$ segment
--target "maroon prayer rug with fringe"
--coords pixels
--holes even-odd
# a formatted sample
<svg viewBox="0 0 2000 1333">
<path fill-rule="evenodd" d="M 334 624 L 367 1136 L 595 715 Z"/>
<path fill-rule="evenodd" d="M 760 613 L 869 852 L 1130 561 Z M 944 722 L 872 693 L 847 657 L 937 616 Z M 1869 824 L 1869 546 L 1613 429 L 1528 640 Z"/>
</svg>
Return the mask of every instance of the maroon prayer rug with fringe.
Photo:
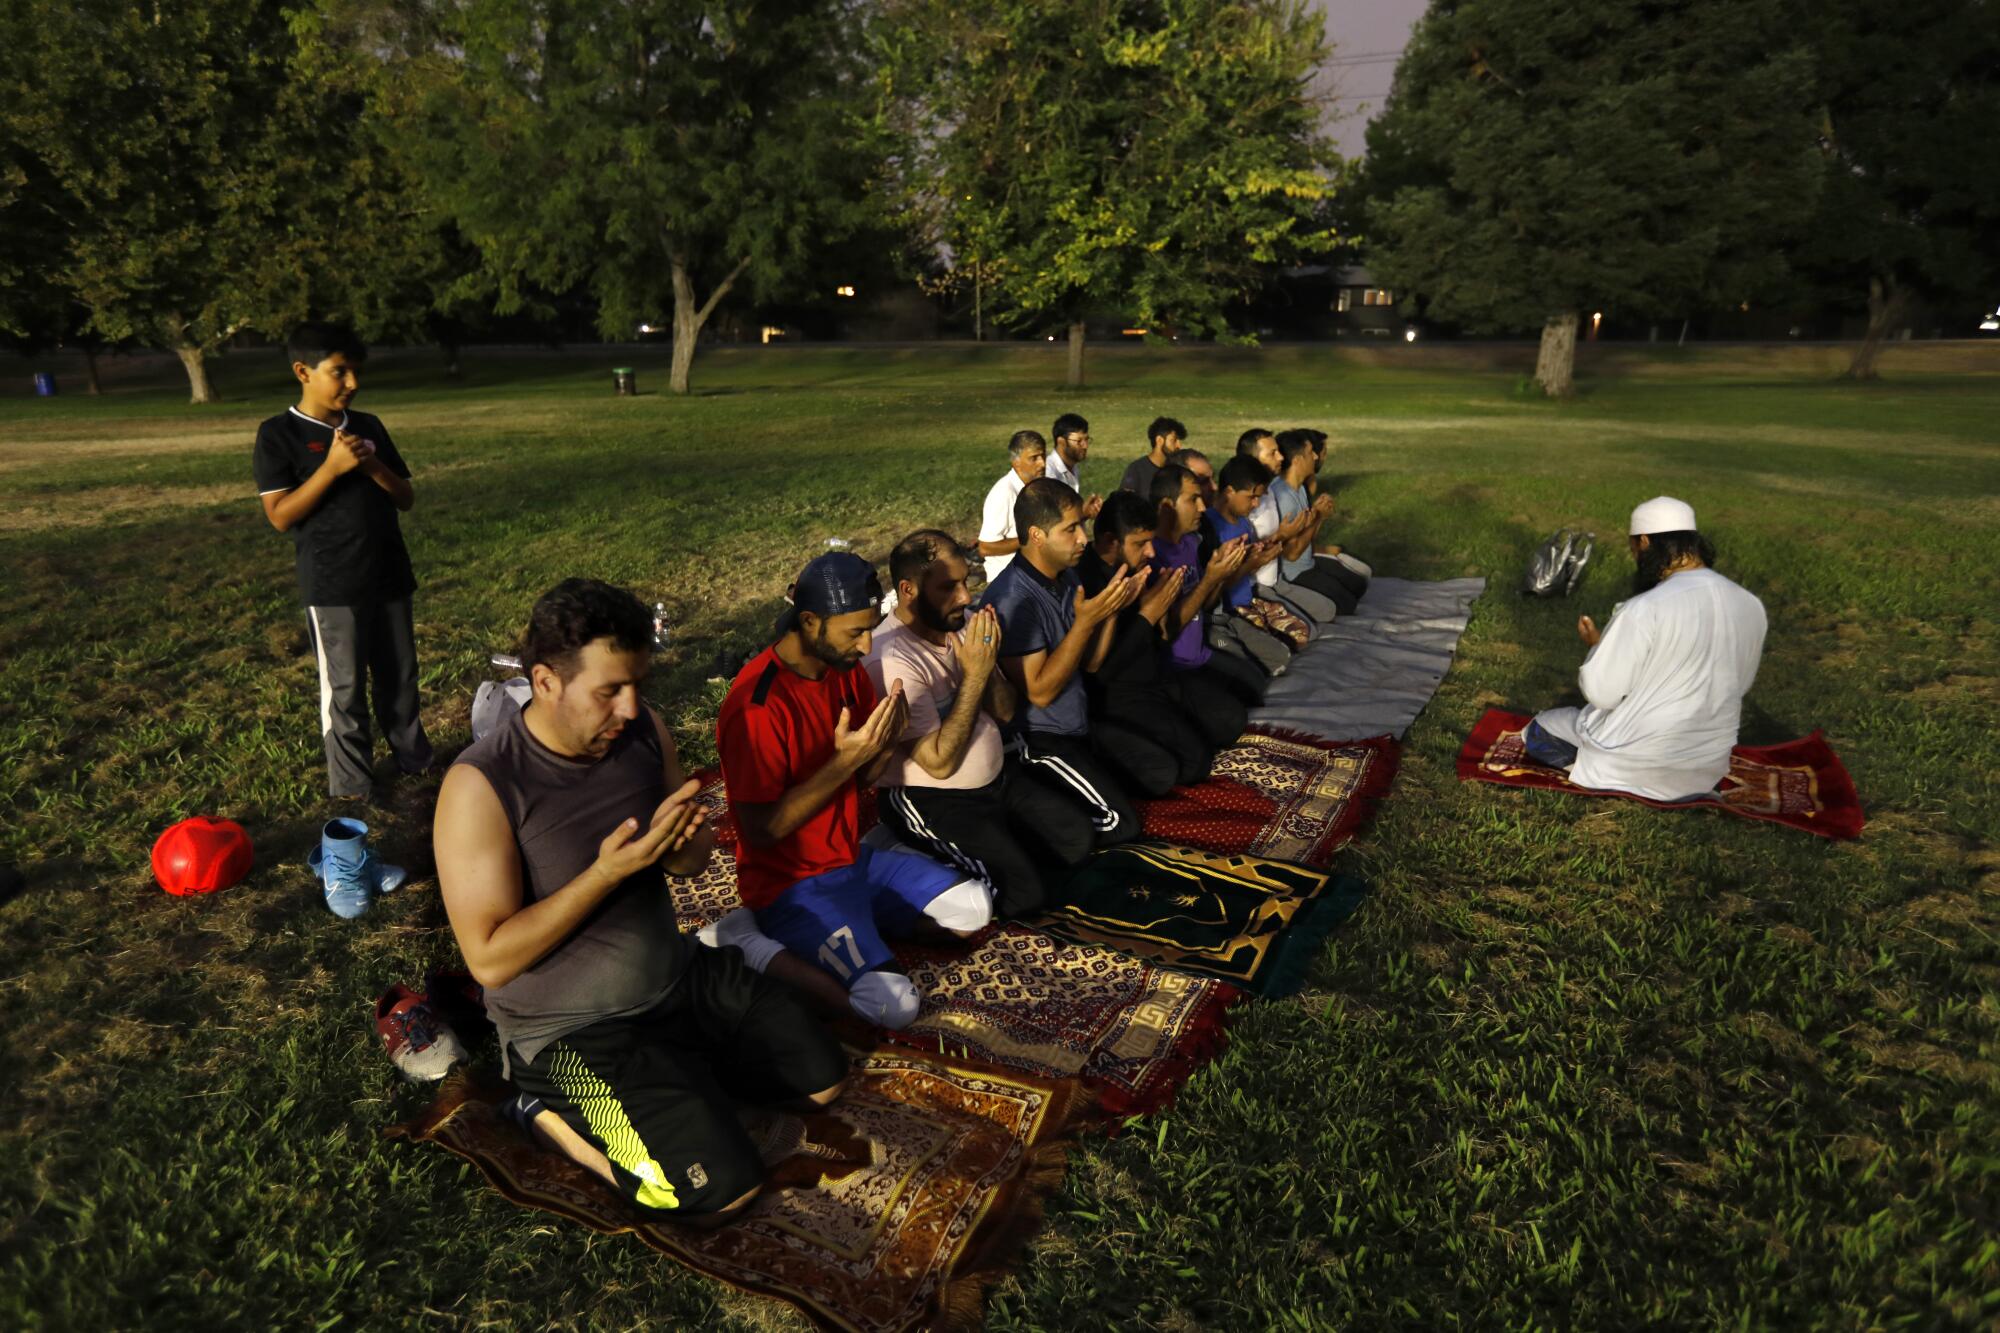
<svg viewBox="0 0 2000 1333">
<path fill-rule="evenodd" d="M 823 1328 L 883 1333 L 922 1328 L 977 1328 L 982 1321 L 984 1287 L 1002 1275 L 1022 1242 L 1039 1226 L 1044 1202 L 1062 1184 L 1066 1143 L 1090 1097 L 1074 1080 L 1054 1084 L 908 1052 L 884 1050 L 856 1056 L 846 1092 L 832 1107 L 811 1113 L 745 1112 L 745 1124 L 768 1166 L 766 1188 L 741 1219 L 708 1232 L 646 1218 L 592 1172 L 533 1143 L 500 1110 L 512 1089 L 459 1072 L 446 1081 L 433 1105 L 413 1120 L 384 1131 L 387 1137 L 437 1144 L 468 1160 L 509 1200 L 609 1234 L 631 1234 L 659 1252 L 732 1286 L 790 1302 Z"/>
<path fill-rule="evenodd" d="M 1246 854 L 1324 869 L 1371 815 L 1393 781 L 1398 759 L 1397 741 L 1387 736 L 1335 743 L 1286 730 L 1252 726 L 1235 745 L 1217 755 L 1211 780 L 1142 805 L 1143 831 L 1147 837 L 1231 855 Z"/>
<path fill-rule="evenodd" d="M 1532 716 L 1489 708 L 1467 739 L 1457 759 L 1457 776 L 1462 780 L 1562 791 L 1579 795 L 1634 800 L 1661 809 L 1707 808 L 1780 824 L 1834 840 L 1858 838 L 1864 824 L 1863 812 L 1850 776 L 1819 730 L 1804 738 L 1772 746 L 1736 746 L 1717 799 L 1688 802 L 1663 802 L 1620 792 L 1583 788 L 1570 781 L 1564 771 L 1543 766 L 1528 756 L 1521 736 Z"/>
</svg>

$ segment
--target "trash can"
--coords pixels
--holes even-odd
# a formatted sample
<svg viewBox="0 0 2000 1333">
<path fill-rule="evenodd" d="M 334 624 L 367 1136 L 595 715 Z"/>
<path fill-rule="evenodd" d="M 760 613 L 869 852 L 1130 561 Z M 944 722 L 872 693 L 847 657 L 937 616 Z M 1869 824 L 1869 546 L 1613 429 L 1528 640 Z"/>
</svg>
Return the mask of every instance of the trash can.
<svg viewBox="0 0 2000 1333">
<path fill-rule="evenodd" d="M 618 396 L 636 396 L 636 378 L 634 368 L 615 368 L 613 372 L 615 389 Z"/>
<path fill-rule="evenodd" d="M 56 380 L 52 373 L 36 372 L 33 376 L 33 380 L 36 396 L 49 397 L 56 396 L 58 392 Z"/>
</svg>

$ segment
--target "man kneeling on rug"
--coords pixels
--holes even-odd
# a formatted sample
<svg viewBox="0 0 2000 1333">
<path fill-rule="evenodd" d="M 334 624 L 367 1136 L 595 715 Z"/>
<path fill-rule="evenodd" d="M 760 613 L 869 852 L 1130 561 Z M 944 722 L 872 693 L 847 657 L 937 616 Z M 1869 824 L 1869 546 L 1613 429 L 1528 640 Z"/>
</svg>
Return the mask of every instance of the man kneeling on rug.
<svg viewBox="0 0 2000 1333">
<path fill-rule="evenodd" d="M 925 924 L 961 936 L 977 932 L 992 920 L 992 893 L 985 882 L 920 855 L 873 849 L 860 841 L 859 789 L 878 782 L 893 759 L 910 713 L 899 681 L 880 697 L 862 664 L 881 619 L 881 584 L 872 564 L 855 554 L 836 551 L 813 559 L 800 575 L 776 643 L 749 661 L 735 679 L 719 714 L 718 745 L 731 812 L 738 829 L 738 892 L 746 908 L 710 928 L 716 941 L 741 946 L 755 967 L 788 953 L 817 962 L 866 1021 L 890 1028 L 905 1027 L 917 1017 L 921 999 L 913 982 L 895 969 L 884 935 L 911 935 Z"/>
<path fill-rule="evenodd" d="M 1585 788 L 1620 791 L 1655 800 L 1699 799 L 1711 793 L 1729 770 L 1730 754 L 1737 741 L 1742 699 L 1755 680 L 1766 632 L 1766 614 L 1759 599 L 1711 568 L 1715 551 L 1696 529 L 1694 509 L 1680 500 L 1660 496 L 1635 508 L 1630 519 L 1630 546 L 1637 564 L 1633 597 L 1614 609 L 1613 618 L 1601 633 L 1588 615 L 1578 619 L 1578 634 L 1590 649 L 1578 676 L 1588 706 L 1551 709 L 1538 714 L 1522 737 L 1529 755 L 1540 763 L 1569 770 L 1570 780 Z"/>
<path fill-rule="evenodd" d="M 1043 864 L 1078 864 L 1095 846 L 1090 811 L 1072 792 L 1041 777 L 1009 750 L 1000 730 L 1020 711 L 1020 695 L 998 665 L 1003 640 L 998 614 L 990 607 L 969 613 L 968 564 L 955 540 L 939 530 L 920 530 L 903 539 L 889 557 L 899 601 L 874 635 L 864 664 L 879 694 L 900 693 L 908 705 L 907 722 L 881 779 L 879 806 L 884 822 L 907 843 L 990 884 L 999 916 L 1018 918 L 1045 906 Z"/>
<path fill-rule="evenodd" d="M 763 1163 L 736 1116 L 736 1100 L 824 1107 L 841 1093 L 847 1060 L 778 967 L 761 976 L 736 948 L 709 948 L 679 932 L 664 876 L 698 874 L 709 861 L 714 841 L 667 729 L 638 693 L 652 661 L 653 617 L 631 593 L 594 580 L 570 579 L 535 603 L 523 646 L 533 696 L 457 758 L 439 793 L 433 840 L 443 901 L 456 939 L 499 1034 L 504 1068 L 522 1094 L 516 1106 L 536 1136 L 596 1172 L 640 1207 L 693 1223 L 716 1224 L 742 1211 L 762 1187 Z M 813 975 L 806 965 L 787 959 L 797 978 Z"/>
</svg>

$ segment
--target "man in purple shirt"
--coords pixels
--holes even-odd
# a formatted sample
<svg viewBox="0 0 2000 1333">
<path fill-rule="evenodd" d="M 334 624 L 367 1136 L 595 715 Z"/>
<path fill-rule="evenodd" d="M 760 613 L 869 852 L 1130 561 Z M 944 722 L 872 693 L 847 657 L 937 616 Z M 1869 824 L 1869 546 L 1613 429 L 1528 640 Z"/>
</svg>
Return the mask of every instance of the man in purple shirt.
<svg viewBox="0 0 2000 1333">
<path fill-rule="evenodd" d="M 1151 496 L 1160 513 L 1152 565 L 1159 570 L 1184 569 L 1182 598 L 1169 612 L 1163 630 L 1169 634 L 1168 662 L 1184 674 L 1183 688 L 1198 692 L 1219 687 L 1249 707 L 1262 702 L 1265 685 L 1263 673 L 1251 663 L 1228 654 L 1214 654 L 1206 641 L 1207 618 L 1221 600 L 1227 585 L 1242 572 L 1252 548 L 1240 537 L 1217 546 L 1205 562 L 1201 556 L 1201 518 L 1207 507 L 1198 482 L 1186 468 L 1171 464 L 1160 469 L 1153 482 Z M 1203 711 L 1200 703 L 1190 699 L 1197 712 Z"/>
</svg>

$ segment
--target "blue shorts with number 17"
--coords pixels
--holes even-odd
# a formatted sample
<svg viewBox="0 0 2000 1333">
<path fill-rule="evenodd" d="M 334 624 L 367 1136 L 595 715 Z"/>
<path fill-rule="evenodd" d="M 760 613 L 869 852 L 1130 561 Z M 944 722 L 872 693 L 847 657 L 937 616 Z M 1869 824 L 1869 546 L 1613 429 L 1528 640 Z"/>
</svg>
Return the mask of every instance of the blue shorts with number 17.
<svg viewBox="0 0 2000 1333">
<path fill-rule="evenodd" d="M 799 957 L 814 961 L 847 986 L 867 971 L 893 961 L 893 953 L 883 939 L 883 930 L 898 936 L 909 934 L 932 901 L 964 879 L 963 873 L 921 856 L 875 849 L 863 844 L 853 865 L 798 881 L 756 914 L 760 930 Z"/>
</svg>

